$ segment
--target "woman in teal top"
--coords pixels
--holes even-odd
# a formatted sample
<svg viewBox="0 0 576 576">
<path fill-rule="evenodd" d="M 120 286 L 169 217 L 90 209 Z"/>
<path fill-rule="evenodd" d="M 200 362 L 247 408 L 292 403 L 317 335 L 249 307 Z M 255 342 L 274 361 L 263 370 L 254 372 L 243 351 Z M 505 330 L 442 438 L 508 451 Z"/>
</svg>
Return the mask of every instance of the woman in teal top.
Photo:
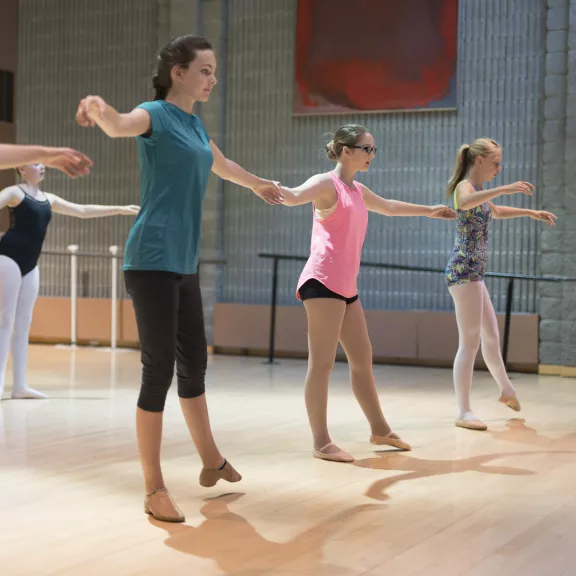
<svg viewBox="0 0 576 576">
<path fill-rule="evenodd" d="M 141 209 L 126 242 L 124 271 L 125 283 L 134 305 L 141 348 L 142 370 L 142 385 L 137 408 L 137 426 L 138 444 L 146 488 L 145 511 L 163 521 L 183 522 L 185 518 L 166 490 L 160 463 L 163 408 L 176 365 L 180 403 L 193 440 L 203 463 L 200 484 L 213 487 L 220 478 L 235 483 L 242 478 L 221 455 L 212 436 L 206 402 L 204 382 L 207 360 L 207 349 L 200 289 L 197 271 L 200 244 L 202 205 L 210 172 L 249 189 L 271 204 L 282 203 L 282 196 L 276 183 L 256 177 L 225 157 L 210 139 L 199 118 L 192 113 L 195 101 L 206 102 L 216 82 L 216 59 L 210 44 L 204 38 L 188 35 L 173 39 L 161 52 L 153 84 L 155 95 L 154 101 L 143 103 L 127 114 L 120 114 L 98 96 L 88 96 L 80 102 L 76 119 L 81 126 L 99 126 L 109 137 L 136 137 L 141 175 Z"/>
</svg>

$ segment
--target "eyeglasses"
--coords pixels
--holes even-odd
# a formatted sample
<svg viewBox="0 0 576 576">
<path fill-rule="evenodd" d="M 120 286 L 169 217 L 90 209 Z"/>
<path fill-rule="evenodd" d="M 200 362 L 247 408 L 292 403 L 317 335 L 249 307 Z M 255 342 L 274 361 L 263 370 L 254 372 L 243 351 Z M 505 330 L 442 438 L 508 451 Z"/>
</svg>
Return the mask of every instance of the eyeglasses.
<svg viewBox="0 0 576 576">
<path fill-rule="evenodd" d="M 361 149 L 370 155 L 373 154 L 375 155 L 377 151 L 377 147 L 363 146 L 354 145 L 352 146 L 346 146 L 349 148 Z"/>
</svg>

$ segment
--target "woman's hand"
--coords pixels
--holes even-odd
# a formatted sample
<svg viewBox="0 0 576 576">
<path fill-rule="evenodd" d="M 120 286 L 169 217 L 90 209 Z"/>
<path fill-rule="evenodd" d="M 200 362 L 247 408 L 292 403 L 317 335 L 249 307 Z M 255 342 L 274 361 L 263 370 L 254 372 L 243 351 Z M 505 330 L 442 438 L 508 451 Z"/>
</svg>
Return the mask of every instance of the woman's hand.
<svg viewBox="0 0 576 576">
<path fill-rule="evenodd" d="M 96 125 L 95 118 L 103 119 L 107 106 L 106 102 L 101 97 L 90 95 L 80 101 L 76 115 L 76 120 L 79 125 L 83 127 L 93 127 Z"/>
<path fill-rule="evenodd" d="M 140 210 L 140 206 L 134 205 L 126 205 L 128 206 L 124 206 L 120 207 L 118 214 L 121 215 L 133 216 L 138 214 Z"/>
<path fill-rule="evenodd" d="M 92 166 L 92 161 L 85 155 L 75 150 L 68 148 L 48 148 L 42 162 L 45 166 L 57 169 L 74 178 L 78 176 L 82 176 L 87 175 L 90 171 L 89 167 Z"/>
<path fill-rule="evenodd" d="M 278 204 L 282 204 L 284 200 L 283 194 L 280 188 L 280 183 L 273 181 L 261 179 L 260 183 L 253 188 L 252 189 L 254 193 L 268 203 L 273 205 Z"/>
<path fill-rule="evenodd" d="M 430 213 L 427 217 L 440 219 L 455 220 L 457 217 L 457 213 L 452 209 L 444 205 L 430 206 Z"/>
<path fill-rule="evenodd" d="M 545 211 L 534 211 L 532 215 L 533 219 L 542 221 L 546 222 L 549 226 L 554 227 L 557 216 L 552 213 Z"/>
<path fill-rule="evenodd" d="M 531 197 L 535 188 L 531 183 L 527 182 L 520 181 L 515 183 L 507 185 L 501 187 L 502 193 L 509 195 L 509 194 L 522 193 Z"/>
</svg>

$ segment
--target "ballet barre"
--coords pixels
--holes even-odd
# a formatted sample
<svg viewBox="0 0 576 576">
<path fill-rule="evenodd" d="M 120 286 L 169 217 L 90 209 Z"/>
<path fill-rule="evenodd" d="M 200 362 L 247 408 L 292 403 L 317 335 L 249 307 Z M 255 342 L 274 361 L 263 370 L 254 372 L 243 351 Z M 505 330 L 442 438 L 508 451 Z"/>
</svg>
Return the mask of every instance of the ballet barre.
<svg viewBox="0 0 576 576">
<path fill-rule="evenodd" d="M 511 315 L 515 281 L 558 282 L 576 282 L 576 277 L 554 276 L 542 276 L 518 274 L 511 274 L 492 272 L 487 272 L 484 276 L 498 278 L 507 279 L 506 308 L 502 355 L 505 366 L 509 367 L 507 362 L 509 346 Z M 268 364 L 275 364 L 275 344 L 277 299 L 279 267 L 280 261 L 295 261 L 306 262 L 309 258 L 305 256 L 268 253 L 260 252 L 257 257 L 273 260 L 272 275 L 272 285 L 270 303 L 271 312 L 270 316 Z M 425 273 L 438 273 L 445 274 L 445 270 L 437 268 L 361 261 L 360 266 L 365 267 Z"/>
<path fill-rule="evenodd" d="M 111 306 L 111 325 L 110 344 L 111 349 L 117 349 L 118 337 L 117 327 L 118 317 L 118 303 L 119 299 L 118 288 L 118 268 L 119 260 L 123 260 L 123 255 L 119 253 L 119 247 L 115 245 L 109 246 L 108 253 L 99 252 L 80 251 L 79 246 L 74 244 L 67 247 L 66 251 L 58 250 L 43 250 L 41 254 L 45 255 L 70 258 L 70 288 L 71 310 L 70 344 L 75 347 L 78 342 L 77 334 L 78 316 L 78 258 L 93 258 L 110 260 L 111 280 L 110 284 Z M 198 273 L 200 277 L 200 265 L 224 265 L 227 261 L 220 259 L 201 259 L 198 264 Z"/>
</svg>

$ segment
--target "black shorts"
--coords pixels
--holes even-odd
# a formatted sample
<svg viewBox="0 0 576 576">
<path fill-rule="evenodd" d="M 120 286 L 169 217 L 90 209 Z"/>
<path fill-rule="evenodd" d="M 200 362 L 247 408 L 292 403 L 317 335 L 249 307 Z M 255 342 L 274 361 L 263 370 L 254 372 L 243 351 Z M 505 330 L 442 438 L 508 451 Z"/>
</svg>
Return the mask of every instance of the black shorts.
<svg viewBox="0 0 576 576">
<path fill-rule="evenodd" d="M 315 279 L 310 279 L 301 286 L 298 292 L 301 299 L 303 301 L 310 299 L 321 298 L 328 298 L 341 300 L 346 302 L 347 305 L 354 303 L 358 299 L 358 295 L 348 298 L 345 297 L 332 291 L 319 281 Z"/>
</svg>

